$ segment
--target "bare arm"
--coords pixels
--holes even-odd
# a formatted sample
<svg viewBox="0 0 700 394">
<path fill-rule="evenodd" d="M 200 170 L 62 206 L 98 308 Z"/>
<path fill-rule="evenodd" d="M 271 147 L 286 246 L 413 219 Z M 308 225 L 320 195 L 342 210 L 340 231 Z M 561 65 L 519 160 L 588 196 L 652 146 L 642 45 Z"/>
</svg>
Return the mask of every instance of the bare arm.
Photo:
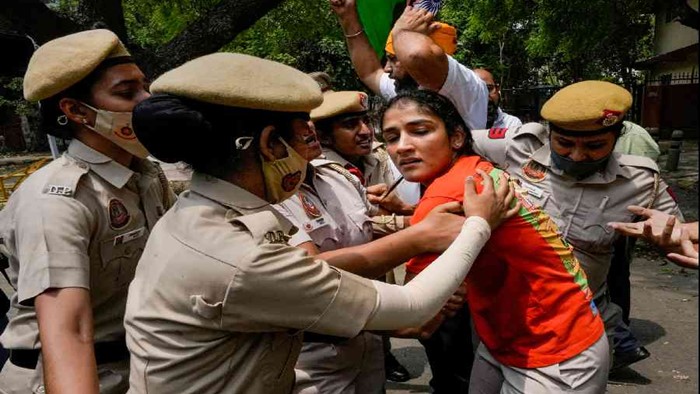
<svg viewBox="0 0 700 394">
<path fill-rule="evenodd" d="M 362 82 L 371 90 L 376 94 L 380 94 L 380 78 L 383 73 L 383 68 L 367 37 L 363 32 L 363 27 L 360 21 L 356 7 L 355 0 L 330 0 L 331 7 L 336 14 L 346 39 L 348 49 L 354 69 Z"/>
<path fill-rule="evenodd" d="M 39 328 L 40 340 L 42 345 L 43 367 L 46 392 L 54 394 L 67 393 L 99 394 L 99 388 L 93 342 L 93 323 L 90 296 L 88 290 L 81 288 L 66 288 L 62 289 L 50 289 L 36 297 L 35 304 Z"/>
<path fill-rule="evenodd" d="M 397 21 L 392 32 L 394 49 L 396 53 L 396 57 L 402 66 L 420 86 L 436 91 L 440 90 L 446 81 L 449 69 L 448 57 L 444 52 L 428 35 L 439 26 L 433 23 L 433 15 L 423 9 L 418 9 L 408 6 L 402 15 Z"/>
</svg>

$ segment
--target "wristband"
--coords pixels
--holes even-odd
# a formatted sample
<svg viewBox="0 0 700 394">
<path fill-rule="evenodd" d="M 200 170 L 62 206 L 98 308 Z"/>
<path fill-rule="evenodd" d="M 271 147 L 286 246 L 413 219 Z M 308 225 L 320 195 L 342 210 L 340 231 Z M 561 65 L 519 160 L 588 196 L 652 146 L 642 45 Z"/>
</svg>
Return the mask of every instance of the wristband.
<svg viewBox="0 0 700 394">
<path fill-rule="evenodd" d="M 358 32 L 348 35 L 349 34 L 344 34 L 345 38 L 352 38 L 357 37 L 363 33 L 364 31 L 364 29 L 360 29 Z"/>
</svg>

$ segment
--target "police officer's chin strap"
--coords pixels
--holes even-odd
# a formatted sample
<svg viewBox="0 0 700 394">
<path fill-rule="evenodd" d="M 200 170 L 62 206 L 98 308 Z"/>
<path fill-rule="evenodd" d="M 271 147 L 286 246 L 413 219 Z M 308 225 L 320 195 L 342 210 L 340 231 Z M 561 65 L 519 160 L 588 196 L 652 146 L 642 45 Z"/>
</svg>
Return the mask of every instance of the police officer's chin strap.
<svg viewBox="0 0 700 394">
<path fill-rule="evenodd" d="M 374 313 L 365 326 L 365 330 L 390 330 L 421 326 L 436 315 L 463 281 L 483 247 L 490 237 L 491 231 L 487 221 L 480 217 L 472 216 L 466 220 L 459 235 L 447 250 L 411 281 L 404 286 L 398 286 L 376 281 L 372 281 L 377 291 L 377 305 Z"/>
</svg>

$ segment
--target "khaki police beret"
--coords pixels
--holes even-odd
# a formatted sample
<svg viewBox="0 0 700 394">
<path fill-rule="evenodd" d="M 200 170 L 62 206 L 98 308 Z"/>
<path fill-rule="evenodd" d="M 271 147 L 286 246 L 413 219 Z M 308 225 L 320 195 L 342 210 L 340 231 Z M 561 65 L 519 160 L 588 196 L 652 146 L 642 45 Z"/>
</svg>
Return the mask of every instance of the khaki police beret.
<svg viewBox="0 0 700 394">
<path fill-rule="evenodd" d="M 106 59 L 115 57 L 130 56 L 128 52 L 119 39 L 113 32 L 103 29 L 97 29 L 72 34 L 55 39 L 46 43 L 38 48 L 30 59 L 28 67 L 24 77 L 24 98 L 30 101 L 44 100 L 57 94 L 69 88 L 82 80 L 94 70 Z"/>
<path fill-rule="evenodd" d="M 313 122 L 333 117 L 344 114 L 359 113 L 368 111 L 368 97 L 365 93 L 357 91 L 337 91 L 326 93 L 323 97 L 323 103 L 318 107 L 311 111 L 310 116 Z"/>
<path fill-rule="evenodd" d="M 613 125 L 622 121 L 632 102 L 632 95 L 625 89 L 615 84 L 603 81 L 595 81 L 591 80 L 575 83 L 560 90 L 551 97 L 544 105 L 541 110 L 542 117 L 559 128 L 572 131 L 596 131 Z"/>
<path fill-rule="evenodd" d="M 457 49 L 457 32 L 456 28 L 448 24 L 441 22 L 435 22 L 440 25 L 439 29 L 430 34 L 430 38 L 448 55 L 453 55 Z M 393 44 L 393 35 L 390 33 L 385 46 L 385 51 L 391 55 L 395 55 Z"/>
<path fill-rule="evenodd" d="M 151 93 L 165 93 L 217 105 L 282 112 L 308 112 L 322 103 L 322 96 L 319 86 L 310 76 L 296 69 L 276 62 L 242 54 L 230 53 L 215 53 L 197 58 L 163 74 L 151 84 Z"/>
</svg>

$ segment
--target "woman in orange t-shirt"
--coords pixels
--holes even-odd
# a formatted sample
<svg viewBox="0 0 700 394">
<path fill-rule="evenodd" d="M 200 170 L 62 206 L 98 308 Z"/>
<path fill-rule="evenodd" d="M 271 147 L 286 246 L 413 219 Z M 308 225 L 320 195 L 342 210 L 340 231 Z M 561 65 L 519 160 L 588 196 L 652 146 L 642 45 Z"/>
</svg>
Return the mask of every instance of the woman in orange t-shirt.
<svg viewBox="0 0 700 394">
<path fill-rule="evenodd" d="M 522 206 L 518 215 L 503 223 L 492 235 L 466 279 L 467 299 L 476 331 L 481 341 L 473 365 L 469 387 L 469 393 L 558 392 L 601 393 L 605 391 L 609 361 L 609 347 L 586 277 L 570 247 L 559 235 L 555 224 L 545 212 L 517 193 Z M 497 182 L 502 171 L 472 152 L 470 132 L 450 100 L 438 94 L 423 89 L 400 94 L 388 102 L 380 113 L 380 126 L 391 158 L 408 181 L 419 182 L 426 188 L 412 218 L 412 224 L 421 221 L 432 208 L 446 202 L 463 200 L 463 178 L 489 176 Z M 428 266 L 437 256 L 425 254 L 411 258 L 407 266 L 407 281 Z M 448 355 L 445 344 L 433 344 L 429 339 L 426 350 L 432 362 L 445 363 L 438 358 Z M 470 336 L 469 327 L 461 326 L 458 336 Z"/>
</svg>

